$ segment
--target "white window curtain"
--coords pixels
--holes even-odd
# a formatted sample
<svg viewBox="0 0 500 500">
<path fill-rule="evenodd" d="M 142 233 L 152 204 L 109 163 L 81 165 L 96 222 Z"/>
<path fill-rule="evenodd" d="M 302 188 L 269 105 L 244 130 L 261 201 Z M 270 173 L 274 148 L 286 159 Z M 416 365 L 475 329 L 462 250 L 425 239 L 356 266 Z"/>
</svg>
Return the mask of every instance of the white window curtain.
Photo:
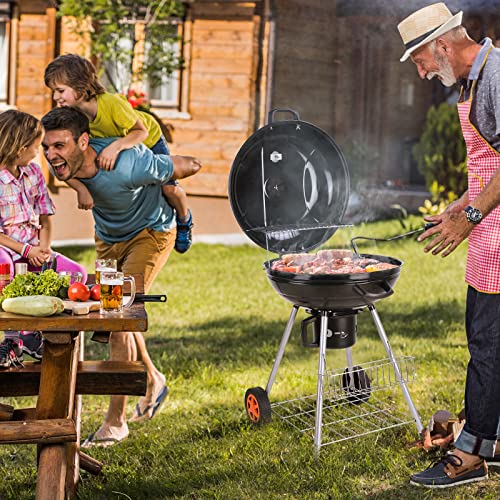
<svg viewBox="0 0 500 500">
<path fill-rule="evenodd" d="M 112 90 L 111 82 L 115 85 L 118 92 L 125 94 L 130 85 L 131 77 L 130 70 L 128 65 L 118 61 L 110 61 L 112 60 L 106 62 L 106 66 L 104 74 L 102 76 L 102 82 L 107 89 Z M 121 38 L 118 42 L 120 49 L 128 51 L 132 50 L 132 41 L 127 38 Z"/>
<path fill-rule="evenodd" d="M 160 85 L 153 87 L 147 81 L 145 88 L 153 107 L 178 107 L 179 103 L 179 71 L 175 71 L 170 77 L 163 77 Z M 180 45 L 178 42 L 170 43 L 164 42 L 164 49 L 167 51 L 171 51 L 179 53 L 180 49 Z M 147 43 L 146 45 L 146 52 L 147 50 Z"/>
</svg>

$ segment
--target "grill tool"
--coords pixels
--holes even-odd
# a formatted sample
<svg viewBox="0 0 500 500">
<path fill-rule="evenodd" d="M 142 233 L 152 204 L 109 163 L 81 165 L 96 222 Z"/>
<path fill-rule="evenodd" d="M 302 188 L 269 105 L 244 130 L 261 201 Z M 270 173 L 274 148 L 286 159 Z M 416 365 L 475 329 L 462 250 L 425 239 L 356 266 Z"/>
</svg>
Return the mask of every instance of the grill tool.
<svg viewBox="0 0 500 500">
<path fill-rule="evenodd" d="M 157 295 L 152 295 L 137 293 L 134 298 L 134 302 L 167 302 L 167 296 L 163 294 Z M 94 332 L 91 338 L 94 341 L 100 343 L 109 343 L 109 337 L 111 332 Z"/>
<path fill-rule="evenodd" d="M 398 235 L 388 238 L 378 238 L 359 236 L 355 237 L 350 240 L 351 247 L 356 255 L 359 256 L 359 252 L 357 247 L 355 243 L 356 240 L 364 240 L 380 242 L 387 242 L 410 236 L 418 233 L 423 232 L 437 225 L 436 223 L 426 223 L 423 227 Z"/>
<path fill-rule="evenodd" d="M 374 303 L 392 294 L 403 263 L 398 259 L 376 255 L 362 255 L 394 264 L 391 269 L 366 273 L 335 275 L 311 275 L 287 273 L 272 269 L 273 259 L 264 262 L 264 268 L 272 286 L 282 297 L 293 304 L 266 387 L 251 387 L 245 393 L 245 406 L 248 417 L 255 424 L 268 422 L 274 414 L 305 434 L 313 431 L 314 451 L 319 454 L 320 446 L 410 423 L 408 416 L 369 402 L 378 390 L 399 386 L 418 431 L 422 432 L 423 426 L 407 388 L 414 374 L 412 357 L 395 357 L 375 307 Z M 251 240 L 269 253 L 279 254 L 311 251 L 327 241 L 342 224 L 349 197 L 349 175 L 346 162 L 338 146 L 323 130 L 300 120 L 296 111 L 279 109 L 270 112 L 268 124 L 253 134 L 240 149 L 232 165 L 229 177 L 229 199 L 234 216 L 242 229 Z M 316 395 L 270 404 L 269 396 L 300 308 L 304 308 L 311 316 L 303 322 L 303 344 L 308 347 L 319 347 Z M 355 365 L 352 356 L 352 347 L 356 339 L 356 316 L 365 309 L 369 310 L 388 357 L 384 360 L 365 364 L 365 368 Z M 345 348 L 347 369 L 329 372 L 326 367 L 326 348 Z M 292 120 L 275 121 L 276 112 L 291 113 Z M 308 338 L 308 325 L 314 325 L 314 337 L 311 342 Z"/>
</svg>

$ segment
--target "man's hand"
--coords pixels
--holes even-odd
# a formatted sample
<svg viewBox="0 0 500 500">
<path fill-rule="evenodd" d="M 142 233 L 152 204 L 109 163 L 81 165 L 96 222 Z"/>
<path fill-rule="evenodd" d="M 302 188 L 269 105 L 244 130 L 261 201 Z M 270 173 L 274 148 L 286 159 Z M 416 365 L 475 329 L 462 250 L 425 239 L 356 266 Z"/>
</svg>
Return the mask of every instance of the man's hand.
<svg viewBox="0 0 500 500">
<path fill-rule="evenodd" d="M 466 239 L 475 227 L 467 220 L 465 212 L 452 204 L 447 210 L 440 215 L 424 217 L 425 221 L 435 223 L 436 225 L 424 232 L 417 240 L 422 241 L 435 235 L 437 235 L 433 240 L 428 243 L 424 249 L 426 253 L 432 250 L 432 254 L 436 255 L 442 252 L 442 257 L 446 257 L 456 249 L 460 243 Z"/>
<path fill-rule="evenodd" d="M 173 174 L 171 178 L 173 180 L 180 179 L 191 176 L 195 174 L 200 170 L 202 166 L 200 161 L 196 158 L 189 156 L 171 156 L 172 161 L 174 166 L 174 170 Z"/>
</svg>

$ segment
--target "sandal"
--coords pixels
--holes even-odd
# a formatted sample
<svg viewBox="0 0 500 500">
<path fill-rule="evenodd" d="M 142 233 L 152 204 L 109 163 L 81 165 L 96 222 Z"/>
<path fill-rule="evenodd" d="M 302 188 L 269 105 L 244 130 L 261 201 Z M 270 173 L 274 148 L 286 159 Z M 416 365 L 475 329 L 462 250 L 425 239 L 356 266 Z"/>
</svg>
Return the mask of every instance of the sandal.
<svg viewBox="0 0 500 500">
<path fill-rule="evenodd" d="M 164 386 L 156 398 L 154 402 L 146 405 L 142 411 L 138 403 L 137 403 L 133 414 L 129 420 L 129 422 L 136 422 L 144 420 L 151 420 L 160 409 L 169 393 L 169 388 L 166 386 Z"/>
</svg>

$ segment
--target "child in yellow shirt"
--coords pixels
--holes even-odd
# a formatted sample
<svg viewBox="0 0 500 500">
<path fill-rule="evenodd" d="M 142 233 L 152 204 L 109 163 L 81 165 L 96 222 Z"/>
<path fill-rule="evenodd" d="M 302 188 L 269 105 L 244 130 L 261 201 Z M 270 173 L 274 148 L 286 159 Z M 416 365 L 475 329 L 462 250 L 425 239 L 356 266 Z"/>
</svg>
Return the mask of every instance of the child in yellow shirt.
<svg viewBox="0 0 500 500">
<path fill-rule="evenodd" d="M 105 170 L 113 169 L 118 154 L 124 149 L 128 149 L 142 142 L 156 154 L 170 155 L 167 143 L 155 118 L 146 112 L 134 110 L 124 95 L 108 93 L 99 81 L 95 67 L 89 60 L 75 54 L 65 54 L 54 59 L 45 69 L 44 82 L 52 91 L 54 100 L 58 106 L 76 107 L 89 118 L 91 137 L 120 137 L 101 151 L 98 157 L 99 167 Z M 162 187 L 163 194 L 171 206 L 176 210 L 177 230 L 175 249 L 181 253 L 187 252 L 192 242 L 192 215 L 188 207 L 186 194 L 176 181 L 171 181 Z M 67 183 L 78 192 L 78 208 L 89 209 L 93 208 L 93 200 L 87 188 L 79 180 L 73 179 Z"/>
</svg>

